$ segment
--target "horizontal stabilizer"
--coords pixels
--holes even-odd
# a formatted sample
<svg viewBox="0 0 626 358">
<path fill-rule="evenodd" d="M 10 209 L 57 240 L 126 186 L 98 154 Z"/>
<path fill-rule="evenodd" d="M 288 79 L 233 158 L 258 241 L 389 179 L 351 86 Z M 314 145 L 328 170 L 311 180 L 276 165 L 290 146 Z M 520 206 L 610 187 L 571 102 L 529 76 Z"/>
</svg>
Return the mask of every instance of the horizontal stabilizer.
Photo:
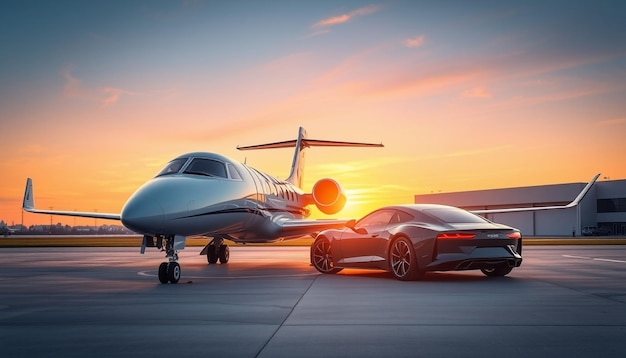
<svg viewBox="0 0 626 358">
<path fill-rule="evenodd" d="M 305 129 L 300 126 L 297 139 L 249 146 L 237 146 L 237 150 L 275 149 L 273 148 L 295 148 L 290 174 L 286 180 L 302 189 L 304 166 L 304 150 L 311 147 L 384 147 L 384 144 L 338 141 L 324 140 L 308 139 Z"/>
<path fill-rule="evenodd" d="M 35 209 L 32 179 L 28 177 L 26 185 L 23 201 L 23 210 L 27 212 L 42 214 L 56 215 L 65 216 L 80 217 L 102 219 L 121 220 L 121 214 L 90 212 L 66 211 L 42 210 Z"/>
<path fill-rule="evenodd" d="M 382 143 L 378 144 L 374 143 L 349 142 L 339 141 L 319 140 L 311 139 L 305 139 L 301 140 L 301 147 L 385 147 Z M 272 149 L 277 148 L 292 148 L 297 145 L 297 140 L 291 140 L 287 141 L 248 146 L 238 146 L 237 149 L 240 150 Z"/>
</svg>

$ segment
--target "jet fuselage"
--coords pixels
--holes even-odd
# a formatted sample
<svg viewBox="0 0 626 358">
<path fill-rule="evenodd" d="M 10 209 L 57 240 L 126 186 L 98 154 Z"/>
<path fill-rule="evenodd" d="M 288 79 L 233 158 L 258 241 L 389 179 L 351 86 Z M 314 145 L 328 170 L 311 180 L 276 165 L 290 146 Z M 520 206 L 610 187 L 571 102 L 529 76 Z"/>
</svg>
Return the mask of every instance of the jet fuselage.
<svg viewBox="0 0 626 358">
<path fill-rule="evenodd" d="M 128 228 L 143 235 L 158 236 L 182 235 L 187 236 L 208 236 L 227 235 L 236 241 L 255 242 L 264 242 L 273 241 L 284 237 L 281 233 L 281 226 L 271 224 L 283 218 L 300 219 L 308 216 L 309 210 L 305 208 L 304 198 L 302 190 L 287 182 L 273 177 L 221 155 L 210 153 L 190 153 L 178 157 L 171 161 L 161 173 L 141 186 L 127 201 L 121 213 L 121 221 Z M 182 164 L 167 172 L 168 167 L 177 162 Z M 203 168 L 198 162 L 211 163 Z"/>
</svg>

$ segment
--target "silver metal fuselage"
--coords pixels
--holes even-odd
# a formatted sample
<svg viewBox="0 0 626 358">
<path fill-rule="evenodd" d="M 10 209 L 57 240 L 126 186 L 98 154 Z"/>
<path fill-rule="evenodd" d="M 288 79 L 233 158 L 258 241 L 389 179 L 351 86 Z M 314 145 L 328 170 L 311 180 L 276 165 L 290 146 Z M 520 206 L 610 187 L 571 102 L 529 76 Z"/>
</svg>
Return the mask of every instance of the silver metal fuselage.
<svg viewBox="0 0 626 358">
<path fill-rule="evenodd" d="M 128 200 L 121 211 L 121 221 L 128 228 L 138 233 L 153 236 L 169 236 L 173 235 L 194 236 L 226 237 L 237 242 L 271 242 L 286 237 L 277 222 L 284 219 L 300 219 L 308 216 L 309 211 L 305 207 L 302 190 L 288 182 L 280 180 L 223 156 L 212 153 L 189 153 L 174 159 L 186 160 L 179 170 L 170 174 L 160 175 L 143 184 Z M 227 177 L 210 176 L 185 173 L 194 158 L 202 158 L 222 163 L 229 168 Z"/>
</svg>

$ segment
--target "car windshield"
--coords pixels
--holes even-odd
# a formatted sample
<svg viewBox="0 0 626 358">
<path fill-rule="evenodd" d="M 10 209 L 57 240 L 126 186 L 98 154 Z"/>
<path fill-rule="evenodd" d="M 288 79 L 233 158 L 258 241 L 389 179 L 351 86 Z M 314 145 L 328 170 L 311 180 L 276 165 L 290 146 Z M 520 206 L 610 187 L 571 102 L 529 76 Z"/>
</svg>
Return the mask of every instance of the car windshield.
<svg viewBox="0 0 626 358">
<path fill-rule="evenodd" d="M 184 172 L 186 174 L 193 174 L 226 178 L 228 177 L 227 174 L 225 164 L 221 162 L 215 160 L 202 158 L 194 158 Z"/>
<path fill-rule="evenodd" d="M 479 216 L 461 209 L 457 208 L 436 208 L 434 209 L 425 209 L 424 212 L 444 222 L 449 223 L 481 223 L 488 222 L 487 220 Z"/>
<path fill-rule="evenodd" d="M 177 173 L 187 161 L 187 158 L 177 158 L 168 163 L 157 175 L 157 177 L 159 176 Z"/>
</svg>

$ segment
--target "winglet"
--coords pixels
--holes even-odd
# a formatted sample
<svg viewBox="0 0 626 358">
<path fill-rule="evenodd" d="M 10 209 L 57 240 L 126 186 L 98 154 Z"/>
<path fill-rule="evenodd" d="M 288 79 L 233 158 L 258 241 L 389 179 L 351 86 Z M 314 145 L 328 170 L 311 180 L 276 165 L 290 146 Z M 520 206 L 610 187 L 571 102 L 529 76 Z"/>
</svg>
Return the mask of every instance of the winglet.
<svg viewBox="0 0 626 358">
<path fill-rule="evenodd" d="M 25 191 L 23 201 L 23 210 L 28 211 L 30 212 L 35 210 L 34 207 L 34 201 L 32 184 L 32 180 L 31 178 L 27 178 Z"/>
<path fill-rule="evenodd" d="M 601 174 L 602 173 L 598 173 L 583 189 L 579 194 L 572 202 L 567 205 L 566 204 L 566 208 L 577 206 L 579 203 L 590 189 L 597 180 Z"/>
<path fill-rule="evenodd" d="M 591 180 L 582 190 L 577 196 L 576 198 L 566 205 L 554 206 L 534 207 L 499 209 L 471 210 L 469 211 L 475 214 L 507 213 L 514 212 L 519 212 L 536 211 L 547 210 L 562 209 L 571 208 L 577 206 L 587 193 L 597 180 L 601 174 L 601 173 L 596 174 Z"/>
<path fill-rule="evenodd" d="M 121 220 L 121 214 L 111 213 L 88 212 L 66 211 L 42 210 L 35 209 L 32 180 L 31 178 L 27 178 L 25 191 L 23 201 L 22 207 L 24 211 L 32 213 L 55 215 L 78 217 L 96 218 L 103 219 L 117 220 Z"/>
</svg>

